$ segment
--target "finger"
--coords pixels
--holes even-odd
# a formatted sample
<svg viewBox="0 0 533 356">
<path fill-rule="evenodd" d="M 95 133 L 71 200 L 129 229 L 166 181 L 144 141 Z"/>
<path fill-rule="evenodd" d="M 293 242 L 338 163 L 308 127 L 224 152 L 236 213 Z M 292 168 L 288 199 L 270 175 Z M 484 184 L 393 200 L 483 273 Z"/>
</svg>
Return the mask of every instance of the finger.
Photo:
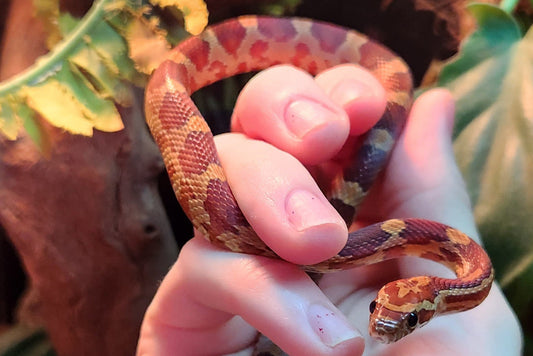
<svg viewBox="0 0 533 356">
<path fill-rule="evenodd" d="M 231 188 L 243 213 L 253 228 L 265 243 L 284 259 L 293 263 L 306 265 L 320 262 L 335 255 L 345 245 L 347 237 L 347 228 L 341 217 L 329 203 L 309 173 L 300 162 L 290 155 L 264 142 L 249 139 L 239 133 L 216 136 L 217 148 Z"/>
<path fill-rule="evenodd" d="M 414 104 L 403 132 L 395 146 L 383 176 L 374 186 L 380 189 L 372 189 L 361 206 L 359 218 L 361 223 L 376 222 L 387 218 L 414 217 L 437 221 L 449 225 L 462 231 L 479 243 L 479 239 L 467 193 L 461 175 L 455 162 L 451 137 L 454 115 L 454 102 L 449 92 L 443 89 L 435 89 L 427 92 L 418 98 Z M 402 275 L 434 274 L 451 279 L 455 274 L 442 265 L 416 258 L 406 258 L 397 263 Z"/>
<path fill-rule="evenodd" d="M 241 93 L 236 103 L 232 120 L 232 129 L 245 133 L 248 137 L 264 140 L 289 153 L 305 164 L 315 164 L 331 158 L 340 150 L 348 135 L 349 129 L 349 123 L 347 115 L 342 108 L 331 100 L 327 96 L 314 81 L 313 77 L 303 71 L 286 65 L 269 68 L 261 72 L 249 81 Z"/>
<path fill-rule="evenodd" d="M 383 114 L 386 106 L 386 94 L 384 88 L 376 78 L 367 70 L 359 66 L 352 64 L 347 64 L 334 67 L 324 71 L 315 77 L 316 82 L 335 103 L 342 107 L 349 117 L 350 121 L 350 135 L 355 136 L 361 135 L 374 126 Z"/>
<path fill-rule="evenodd" d="M 409 209 L 409 213 L 413 216 L 436 220 L 446 223 L 460 224 L 459 228 L 463 229 L 468 233 L 475 234 L 474 220 L 472 215 L 470 203 L 461 174 L 455 161 L 451 136 L 454 118 L 454 103 L 450 93 L 443 89 L 436 89 L 423 94 L 415 104 L 403 135 L 398 142 L 398 151 L 393 153 L 392 161 L 395 166 L 391 168 L 398 174 L 395 180 L 403 186 L 396 198 L 409 203 L 404 206 Z M 438 207 L 433 203 L 439 201 Z"/>
<path fill-rule="evenodd" d="M 395 146 L 383 176 L 376 185 L 380 189 L 372 190 L 362 206 L 361 211 L 366 220 L 373 217 L 410 216 L 436 220 L 450 224 L 459 222 L 461 226 L 455 226 L 469 233 L 475 233 L 469 200 L 461 175 L 455 162 L 451 137 L 454 115 L 454 104 L 451 95 L 444 89 L 435 89 L 424 94 L 415 102 L 404 130 Z"/>
<path fill-rule="evenodd" d="M 232 353 L 247 348 L 255 339 L 255 331 L 247 323 L 255 327 L 291 355 L 361 355 L 363 347 L 361 335 L 321 292 L 308 276 L 295 266 L 278 260 L 220 251 L 201 238 L 194 238 L 184 247 L 177 262 L 165 278 L 148 310 L 143 323 L 137 355 L 204 355 Z"/>
<path fill-rule="evenodd" d="M 481 242 L 476 227 L 468 194 L 461 174 L 455 161 L 451 136 L 454 120 L 454 102 L 449 92 L 443 89 L 435 89 L 424 94 L 415 102 L 405 130 L 392 157 L 395 167 L 390 167 L 398 174 L 397 178 L 404 188 L 399 199 L 405 202 L 397 208 L 411 215 L 445 223 L 461 230 L 479 243 Z M 425 344 L 437 348 L 446 348 L 452 345 L 461 345 L 462 354 L 499 355 L 505 347 L 509 354 L 518 354 L 520 338 L 515 317 L 505 300 L 499 286 L 495 283 L 485 301 L 474 309 L 452 315 L 448 318 L 438 318 L 432 321 L 427 328 L 420 330 L 419 337 L 425 339 Z M 404 275 L 432 274 L 453 278 L 453 274 L 440 266 L 436 267 L 426 261 L 403 261 L 400 265 Z M 473 341 L 469 347 L 464 347 L 465 336 Z M 504 348 L 501 344 L 501 339 L 509 342 Z M 401 159 L 404 163 L 402 169 L 397 166 Z M 484 349 L 472 344 L 485 344 Z M 443 339 L 442 329 L 448 331 Z M 496 320 L 493 314 L 498 309 Z"/>
<path fill-rule="evenodd" d="M 360 206 L 356 222 L 352 228 L 356 229 L 369 224 L 392 218 L 416 217 L 434 220 L 451 225 L 463 231 L 472 237 L 478 238 L 463 183 L 454 161 L 451 139 L 451 130 L 453 125 L 454 105 L 450 94 L 446 90 L 437 89 L 429 91 L 417 99 L 411 110 L 406 126 L 394 148 L 385 170 Z M 393 271 L 400 271 L 408 275 L 425 275 L 430 272 L 443 277 L 453 277 L 452 273 L 446 268 L 421 259 L 405 258 L 403 262 L 394 263 Z M 360 278 L 368 274 L 367 270 L 356 269 L 347 273 L 346 279 Z M 351 293 L 350 288 L 353 284 L 345 287 L 344 294 Z M 378 275 L 370 274 L 372 278 L 381 276 L 378 271 Z M 330 276 L 325 277 L 326 282 Z"/>
</svg>

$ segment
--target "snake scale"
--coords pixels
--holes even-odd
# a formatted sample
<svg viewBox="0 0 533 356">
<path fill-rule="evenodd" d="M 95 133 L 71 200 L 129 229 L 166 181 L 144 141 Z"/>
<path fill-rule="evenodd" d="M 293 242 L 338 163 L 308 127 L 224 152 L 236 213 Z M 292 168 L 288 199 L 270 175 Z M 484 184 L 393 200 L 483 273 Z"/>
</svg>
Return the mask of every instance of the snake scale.
<svg viewBox="0 0 533 356">
<path fill-rule="evenodd" d="M 292 64 L 314 75 L 327 68 L 343 63 L 356 63 L 368 69 L 381 82 L 387 93 L 386 113 L 367 134 L 353 160 L 332 183 L 328 198 L 349 225 L 353 221 L 357 207 L 386 163 L 388 156 L 403 128 L 412 100 L 412 79 L 407 65 L 394 53 L 356 32 L 325 23 L 295 18 L 286 19 L 254 16 L 244 16 L 209 27 L 199 36 L 191 37 L 179 44 L 153 73 L 146 90 L 145 105 L 147 123 L 160 149 L 175 193 L 183 209 L 195 227 L 215 245 L 237 252 L 277 257 L 273 251 L 261 241 L 243 215 L 231 191 L 218 158 L 211 131 L 189 96 L 192 92 L 218 80 L 240 73 L 262 69 L 281 63 Z M 439 314 L 467 310 L 480 304 L 489 293 L 494 275 L 491 263 L 484 249 L 462 232 L 437 222 L 419 219 L 392 219 L 350 232 L 346 246 L 335 256 L 319 264 L 303 267 L 307 271 L 324 273 L 375 263 L 388 259 L 411 255 L 436 261 L 455 271 L 456 279 L 423 276 L 393 281 L 384 286 L 370 306 L 369 332 L 376 339 L 385 343 L 397 341 Z"/>
</svg>

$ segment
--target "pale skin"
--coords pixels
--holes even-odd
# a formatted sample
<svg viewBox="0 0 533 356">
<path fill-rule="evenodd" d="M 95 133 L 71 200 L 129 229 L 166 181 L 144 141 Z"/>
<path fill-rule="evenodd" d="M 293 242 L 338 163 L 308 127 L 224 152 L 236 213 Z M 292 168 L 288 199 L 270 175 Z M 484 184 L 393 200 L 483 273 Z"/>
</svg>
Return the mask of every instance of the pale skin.
<svg viewBox="0 0 533 356">
<path fill-rule="evenodd" d="M 296 264 L 312 264 L 333 256 L 345 245 L 347 230 L 341 218 L 327 202 L 309 172 L 323 178 L 335 170 L 344 143 L 369 129 L 380 117 L 385 105 L 384 89 L 367 71 L 352 65 L 334 67 L 314 78 L 292 67 L 282 66 L 263 71 L 250 82 L 239 97 L 232 121 L 233 133 L 216 137 L 217 147 L 231 187 L 242 210 L 260 237 L 286 261 L 223 251 L 212 246 L 197 233 L 183 248 L 177 261 L 166 276 L 145 315 L 138 347 L 137 355 L 250 355 L 258 329 L 291 355 L 366 355 L 370 356 L 399 355 L 520 355 L 522 342 L 520 328 L 499 287 L 495 284 L 486 300 L 478 307 L 469 311 L 436 318 L 423 328 L 394 344 L 384 345 L 374 342 L 368 335 L 368 306 L 381 286 L 391 280 L 418 274 L 452 275 L 444 267 L 419 259 L 392 261 L 325 275 L 317 286 Z M 406 127 L 393 152 L 385 172 L 376 183 L 360 210 L 358 219 L 352 228 L 396 217 L 416 217 L 434 220 L 454 226 L 479 241 L 466 191 L 453 157 L 450 134 L 453 123 L 454 106 L 450 94 L 438 88 L 425 94 L 415 102 Z"/>
</svg>

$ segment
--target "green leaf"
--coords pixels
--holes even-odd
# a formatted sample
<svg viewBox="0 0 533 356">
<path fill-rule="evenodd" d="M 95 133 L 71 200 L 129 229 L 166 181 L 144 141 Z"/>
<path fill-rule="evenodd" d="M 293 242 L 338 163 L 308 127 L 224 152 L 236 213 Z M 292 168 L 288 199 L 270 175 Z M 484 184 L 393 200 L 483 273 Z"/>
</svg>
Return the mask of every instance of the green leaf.
<svg viewBox="0 0 533 356">
<path fill-rule="evenodd" d="M 43 330 L 22 325 L 17 325 L 2 332 L 0 336 L 0 356 L 55 356 L 56 354 L 47 335 Z"/>
<path fill-rule="evenodd" d="M 132 61 L 128 56 L 128 47 L 126 42 L 122 36 L 118 33 L 106 22 L 100 22 L 94 29 L 92 32 L 92 36 L 85 39 L 93 50 L 98 53 L 109 70 L 121 78 L 129 78 L 134 76 L 135 69 Z"/>
<path fill-rule="evenodd" d="M 59 17 L 58 22 L 58 26 L 60 30 L 63 37 L 64 38 L 65 38 L 79 25 L 80 21 L 80 19 L 75 18 L 71 16 L 71 15 L 67 13 L 68 14 L 63 14 Z"/>
<path fill-rule="evenodd" d="M 498 84 L 506 74 L 511 56 L 511 47 L 522 38 L 517 24 L 511 16 L 497 7 L 484 4 L 473 4 L 468 7 L 478 22 L 478 29 L 464 42 L 459 55 L 455 60 L 444 67 L 439 77 L 437 86 L 446 86 L 456 94 L 457 106 L 457 113 L 454 137 L 475 117 L 479 116 L 486 108 L 490 106 L 494 98 L 498 96 L 501 88 Z"/>
<path fill-rule="evenodd" d="M 127 83 L 119 78 L 116 74 L 113 74 L 103 62 L 100 56 L 95 51 L 88 47 L 83 47 L 74 54 L 70 56 L 70 63 L 76 67 L 72 69 L 76 71 L 81 75 L 83 72 L 83 79 L 91 84 L 94 89 L 102 98 L 112 99 L 116 102 L 124 106 L 130 106 L 133 99 L 131 92 Z"/>
<path fill-rule="evenodd" d="M 478 22 L 479 28 L 465 43 L 458 57 L 444 69 L 438 85 L 445 86 L 451 90 L 457 102 L 457 120 L 454 134 L 456 138 L 454 146 L 458 164 L 463 173 L 472 201 L 476 220 L 487 248 L 495 266 L 497 276 L 504 288 L 533 265 L 533 191 L 530 187 L 533 177 L 533 29 L 522 39 L 518 26 L 512 18 L 502 10 L 494 6 L 477 4 L 469 7 Z"/>
<path fill-rule="evenodd" d="M 502 0 L 500 3 L 500 8 L 504 11 L 508 13 L 512 13 L 518 4 L 519 2 L 519 0 Z"/>
<path fill-rule="evenodd" d="M 17 115 L 21 118 L 25 130 L 32 141 L 34 142 L 41 152 L 43 154 L 48 158 L 50 151 L 50 143 L 43 131 L 41 123 L 37 119 L 34 111 L 30 107 L 24 104 L 18 106 L 18 111 Z"/>
<path fill-rule="evenodd" d="M 286 16 L 287 14 L 291 14 L 295 12 L 298 7 L 302 2 L 302 0 L 278 0 L 274 1 L 263 3 L 265 4 L 260 4 L 261 13 L 277 16 Z"/>
<path fill-rule="evenodd" d="M 97 0 L 85 17 L 79 21 L 68 14 L 59 15 L 58 0 L 37 0 L 40 5 L 40 13 L 53 32 L 51 41 L 55 43 L 63 36 L 63 41 L 54 46 L 50 53 L 38 59 L 32 67 L 8 81 L 0 84 L 0 134 L 13 141 L 24 127 L 44 153 L 50 141 L 39 123 L 40 118 L 73 134 L 92 135 L 94 129 L 105 131 L 115 131 L 124 128 L 114 103 L 126 106 L 133 102 L 132 85 L 143 86 L 151 70 L 163 59 L 169 47 L 168 31 L 159 27 L 160 22 L 144 2 L 135 0 Z M 185 21 L 196 30 L 202 30 L 207 20 L 207 10 L 203 0 L 164 0 L 162 5 L 183 8 Z M 141 39 L 131 35 L 136 31 L 146 37 Z M 165 51 L 153 51 L 154 43 Z M 146 72 L 147 67 L 143 67 L 147 62 L 151 69 Z M 134 63 L 137 58 L 143 63 Z M 143 46 L 148 43 L 153 46 Z"/>
</svg>

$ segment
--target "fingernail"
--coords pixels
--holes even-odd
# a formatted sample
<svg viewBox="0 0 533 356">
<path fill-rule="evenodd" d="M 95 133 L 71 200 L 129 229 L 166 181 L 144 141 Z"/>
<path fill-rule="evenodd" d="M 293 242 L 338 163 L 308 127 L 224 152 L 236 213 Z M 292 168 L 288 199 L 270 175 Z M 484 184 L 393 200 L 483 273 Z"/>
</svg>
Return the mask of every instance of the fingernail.
<svg viewBox="0 0 533 356">
<path fill-rule="evenodd" d="M 299 99 L 290 103 L 285 110 L 284 117 L 287 128 L 299 138 L 303 138 L 309 132 L 323 124 L 333 120 L 338 120 L 340 114 L 320 103 L 309 99 Z"/>
<path fill-rule="evenodd" d="M 335 224 L 339 223 L 339 216 L 332 207 L 325 205 L 319 197 L 308 191 L 301 189 L 296 189 L 289 193 L 286 199 L 285 207 L 289 222 L 290 222 L 297 231 L 303 231 L 316 226 L 327 224 Z"/>
<path fill-rule="evenodd" d="M 370 87 L 365 84 L 364 83 L 352 80 L 345 80 L 340 82 L 331 90 L 330 94 L 330 98 L 335 102 L 340 105 L 345 105 L 354 100 L 362 97 L 374 95 L 370 88 Z"/>
<path fill-rule="evenodd" d="M 362 337 L 358 330 L 351 326 L 343 316 L 339 315 L 320 304 L 312 304 L 308 310 L 308 320 L 312 328 L 324 344 L 330 347 L 334 347 L 339 344 L 345 341 L 359 337 Z"/>
</svg>

